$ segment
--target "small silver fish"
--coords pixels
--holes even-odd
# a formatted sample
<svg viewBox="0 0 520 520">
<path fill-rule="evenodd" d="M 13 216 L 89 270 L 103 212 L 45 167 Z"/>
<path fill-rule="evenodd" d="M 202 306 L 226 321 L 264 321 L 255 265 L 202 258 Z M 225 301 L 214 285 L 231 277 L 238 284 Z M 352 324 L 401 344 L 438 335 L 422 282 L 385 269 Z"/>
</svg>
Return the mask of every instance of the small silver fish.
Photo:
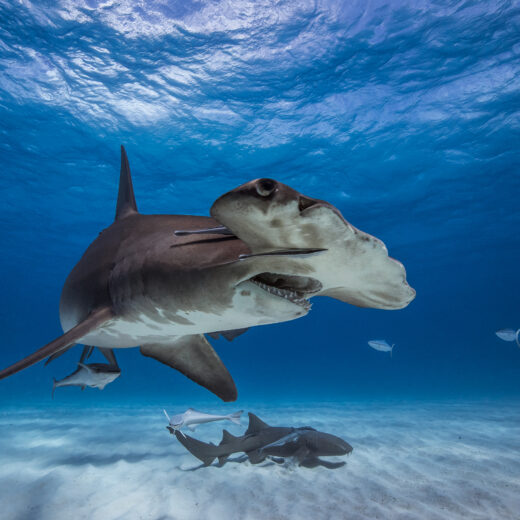
<svg viewBox="0 0 520 520">
<path fill-rule="evenodd" d="M 190 408 L 182 414 L 177 414 L 170 418 L 165 410 L 163 410 L 164 413 L 169 422 L 167 429 L 173 434 L 176 430 L 180 430 L 185 426 L 193 431 L 197 425 L 220 420 L 228 420 L 236 424 L 240 424 L 240 417 L 243 412 L 243 410 L 227 415 L 219 415 L 207 414 Z"/>
<path fill-rule="evenodd" d="M 86 386 L 102 390 L 110 383 L 120 376 L 121 372 L 118 366 L 110 364 L 95 363 L 86 365 L 80 362 L 77 369 L 71 374 L 63 379 L 58 381 L 53 378 L 53 383 L 52 398 L 56 388 L 64 386 L 80 386 L 83 391 Z"/>
<path fill-rule="evenodd" d="M 387 340 L 372 340 L 368 341 L 369 346 L 376 350 L 384 352 L 390 352 L 391 357 L 392 355 L 393 349 L 395 345 L 395 344 L 390 345 L 385 341 Z"/>
<path fill-rule="evenodd" d="M 520 328 L 516 331 L 512 329 L 502 329 L 498 331 L 497 330 L 496 334 L 499 338 L 505 341 L 516 341 L 517 344 L 520 348 L 520 341 L 519 337 L 520 333 Z"/>
</svg>

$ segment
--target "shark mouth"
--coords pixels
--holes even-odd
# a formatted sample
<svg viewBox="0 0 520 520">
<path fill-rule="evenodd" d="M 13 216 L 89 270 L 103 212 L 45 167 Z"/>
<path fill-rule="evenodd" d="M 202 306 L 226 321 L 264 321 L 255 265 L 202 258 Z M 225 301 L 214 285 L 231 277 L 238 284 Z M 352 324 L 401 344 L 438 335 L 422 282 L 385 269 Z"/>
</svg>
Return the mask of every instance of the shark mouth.
<svg viewBox="0 0 520 520">
<path fill-rule="evenodd" d="M 265 272 L 257 275 L 249 280 L 260 288 L 273 295 L 284 298 L 308 310 L 313 307 L 307 298 L 322 289 L 322 284 L 317 280 L 312 278 L 299 276 L 295 276 Z"/>
</svg>

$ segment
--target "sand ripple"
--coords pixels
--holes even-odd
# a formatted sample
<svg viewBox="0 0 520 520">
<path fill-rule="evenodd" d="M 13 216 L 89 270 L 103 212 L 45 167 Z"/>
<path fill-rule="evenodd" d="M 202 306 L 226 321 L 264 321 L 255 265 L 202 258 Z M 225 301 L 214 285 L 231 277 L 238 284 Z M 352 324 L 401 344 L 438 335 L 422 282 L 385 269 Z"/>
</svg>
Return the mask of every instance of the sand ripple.
<svg viewBox="0 0 520 520">
<path fill-rule="evenodd" d="M 509 406 L 490 403 L 340 404 L 264 407 L 240 403 L 272 424 L 310 425 L 342 436 L 355 447 L 345 467 L 330 471 L 324 468 L 307 469 L 265 464 L 261 466 L 232 462 L 222 467 L 202 468 L 166 431 L 160 407 L 115 409 L 35 410 L 0 410 L 0 500 L 3 518 L 50 520 L 87 518 L 92 520 L 129 519 L 219 520 L 224 519 L 392 519 L 518 519 L 520 508 L 520 416 L 518 404 Z M 199 428 L 197 436 L 219 441 L 219 424 Z M 238 435 L 244 429 L 231 425 L 229 429 Z"/>
</svg>

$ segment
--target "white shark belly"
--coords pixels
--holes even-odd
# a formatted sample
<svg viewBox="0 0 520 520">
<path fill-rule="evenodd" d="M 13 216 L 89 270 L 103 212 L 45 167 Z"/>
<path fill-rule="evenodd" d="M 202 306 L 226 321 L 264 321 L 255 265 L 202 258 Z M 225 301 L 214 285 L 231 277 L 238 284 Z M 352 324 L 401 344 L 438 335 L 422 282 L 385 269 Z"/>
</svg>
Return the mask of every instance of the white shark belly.
<svg viewBox="0 0 520 520">
<path fill-rule="evenodd" d="M 222 306 L 208 312 L 200 310 L 184 310 L 177 308 L 159 308 L 148 298 L 133 301 L 122 314 L 115 317 L 83 337 L 79 343 L 108 348 L 127 348 L 150 344 L 171 344 L 176 337 L 252 327 L 292 320 L 303 316 L 309 311 L 294 304 L 283 298 L 274 298 L 253 284 L 249 284 L 246 291 L 242 290 L 235 293 L 230 305 Z"/>
<path fill-rule="evenodd" d="M 211 314 L 198 311 L 181 313 L 176 314 L 186 320 L 186 323 L 163 320 L 158 320 L 143 313 L 134 318 L 116 317 L 82 338 L 81 343 L 106 348 L 128 348 L 146 344 L 170 344 L 174 338 L 182 336 L 251 327 L 264 324 L 273 323 L 273 319 L 250 315 L 246 316 L 233 309 L 229 309 L 220 315 Z"/>
</svg>

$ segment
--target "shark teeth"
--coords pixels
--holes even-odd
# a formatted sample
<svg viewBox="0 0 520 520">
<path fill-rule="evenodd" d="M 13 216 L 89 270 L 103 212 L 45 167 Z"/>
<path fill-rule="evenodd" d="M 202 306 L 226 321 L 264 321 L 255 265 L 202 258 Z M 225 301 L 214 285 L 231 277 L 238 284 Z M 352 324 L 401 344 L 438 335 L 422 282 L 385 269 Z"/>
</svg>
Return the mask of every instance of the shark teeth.
<svg viewBox="0 0 520 520">
<path fill-rule="evenodd" d="M 283 288 L 279 288 L 272 286 L 266 284 L 254 278 L 249 280 L 267 292 L 276 296 L 282 297 L 306 309 L 307 310 L 311 310 L 312 305 L 309 301 L 302 296 L 302 294 L 288 289 Z"/>
</svg>

